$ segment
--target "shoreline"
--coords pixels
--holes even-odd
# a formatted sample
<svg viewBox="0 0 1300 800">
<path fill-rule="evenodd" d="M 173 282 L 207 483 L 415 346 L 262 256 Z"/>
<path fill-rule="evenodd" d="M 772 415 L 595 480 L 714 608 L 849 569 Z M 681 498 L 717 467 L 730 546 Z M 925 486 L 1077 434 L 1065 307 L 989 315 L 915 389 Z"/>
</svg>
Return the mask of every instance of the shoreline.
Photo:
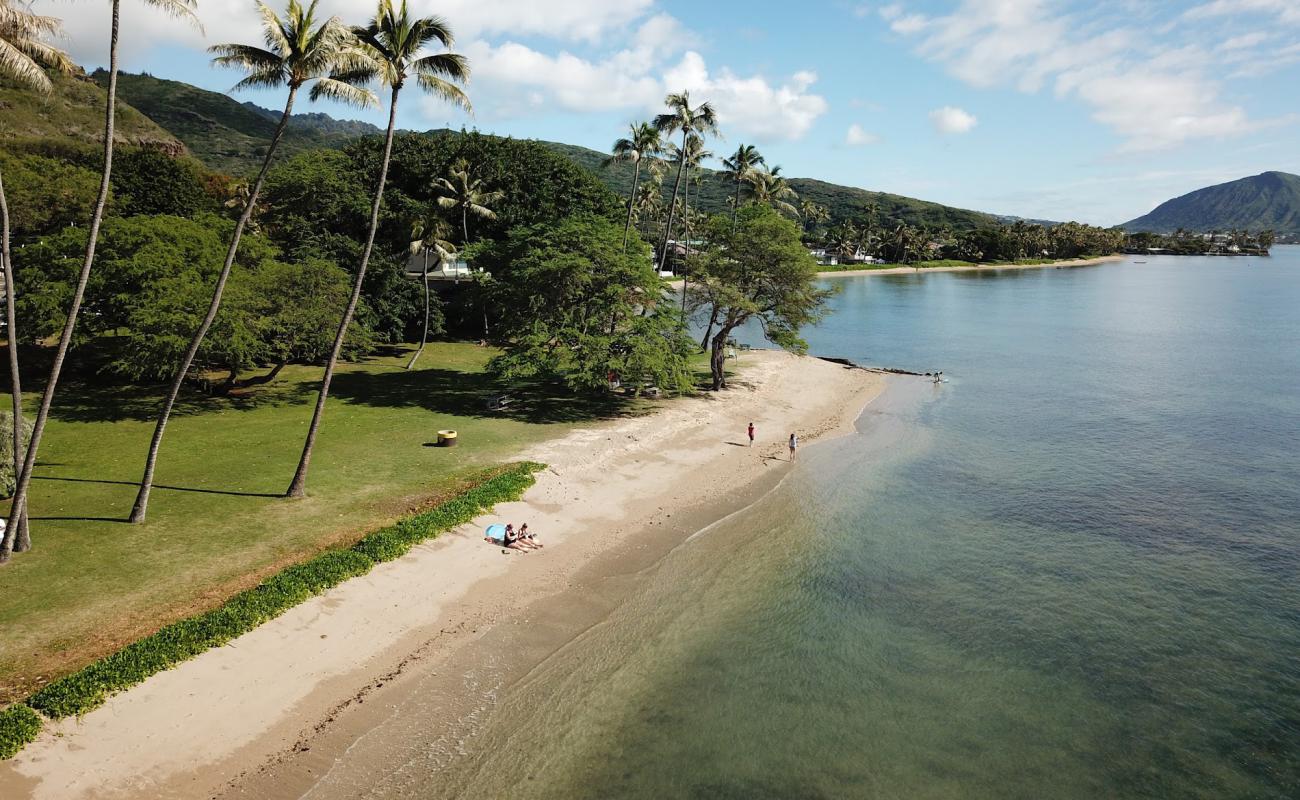
<svg viewBox="0 0 1300 800">
<path fill-rule="evenodd" d="M 792 428 L 808 443 L 850 432 L 861 410 L 885 387 L 882 375 L 771 351 L 750 351 L 745 370 L 728 393 L 675 400 L 653 414 L 585 427 L 520 455 L 550 464 L 523 499 L 412 550 L 410 554 L 312 599 L 248 634 L 121 693 L 81 719 L 50 723 L 39 739 L 0 768 L 0 795 L 18 797 L 207 797 L 227 789 L 235 796 L 295 796 L 320 778 L 330 741 L 349 747 L 366 729 L 368 715 L 393 709 L 393 699 L 407 686 L 494 631 L 513 628 L 516 615 L 536 602 L 607 574 L 648 566 L 695 531 L 754 502 L 786 475 L 784 434 Z M 528 519 L 548 546 L 524 560 L 481 542 L 483 524 Z M 761 446 L 743 447 L 744 425 L 751 418 L 758 427 Z M 598 615 L 600 603 L 592 598 L 585 613 Z"/>
<path fill-rule="evenodd" d="M 996 270 L 1014 270 L 1092 266 L 1123 261 L 1129 257 L 1122 255 L 1111 255 L 1093 258 L 1066 260 L 1040 264 L 997 264 L 916 268 L 903 266 L 878 269 L 862 269 L 818 272 L 818 278 L 840 277 L 853 277 L 877 275 L 920 274 L 943 272 L 966 272 Z"/>
</svg>

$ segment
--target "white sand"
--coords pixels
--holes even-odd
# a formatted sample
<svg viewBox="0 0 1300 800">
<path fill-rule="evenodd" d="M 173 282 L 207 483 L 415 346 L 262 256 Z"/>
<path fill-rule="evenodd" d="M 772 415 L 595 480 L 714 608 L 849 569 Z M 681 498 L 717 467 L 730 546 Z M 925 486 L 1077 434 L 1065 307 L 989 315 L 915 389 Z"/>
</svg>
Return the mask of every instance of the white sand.
<svg viewBox="0 0 1300 800">
<path fill-rule="evenodd" d="M 590 426 L 521 455 L 551 464 L 521 502 L 506 504 L 493 513 L 297 607 L 264 626 L 119 695 L 81 719 L 49 724 L 38 740 L 0 768 L 0 798 L 209 797 L 237 776 L 291 750 L 296 742 L 383 681 L 439 632 L 470 631 L 492 623 L 467 611 L 485 582 L 510 581 L 512 596 L 541 596 L 564 585 L 568 576 L 599 553 L 685 509 L 702 509 L 784 468 L 786 435 L 796 430 L 804 443 L 848 431 L 863 407 L 883 389 L 883 376 L 777 352 L 754 351 L 743 356 L 742 376 L 728 392 L 668 402 L 657 414 Z M 483 542 L 481 529 L 491 521 L 526 521 L 542 535 L 546 549 L 523 556 Z M 758 429 L 758 447 L 743 447 L 746 424 L 752 420 Z"/>
</svg>

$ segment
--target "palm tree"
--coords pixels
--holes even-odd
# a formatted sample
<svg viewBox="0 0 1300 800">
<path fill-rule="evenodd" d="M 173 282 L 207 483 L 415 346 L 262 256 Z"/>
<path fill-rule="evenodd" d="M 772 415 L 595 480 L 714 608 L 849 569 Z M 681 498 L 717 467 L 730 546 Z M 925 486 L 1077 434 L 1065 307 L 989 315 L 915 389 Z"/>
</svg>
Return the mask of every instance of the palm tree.
<svg viewBox="0 0 1300 800">
<path fill-rule="evenodd" d="M 652 162 L 651 178 L 641 184 L 636 197 L 636 203 L 638 226 L 642 233 L 648 237 L 650 229 L 648 225 L 640 224 L 657 217 L 663 206 L 662 181 L 653 166 L 661 162 Z"/>
<path fill-rule="evenodd" d="M 420 346 L 405 366 L 407 370 L 412 369 L 426 345 L 429 328 L 430 300 L 429 269 L 429 255 L 431 251 L 436 255 L 439 263 L 453 257 L 458 249 L 447 239 L 451 234 L 451 226 L 438 216 L 419 221 L 412 226 L 410 249 L 411 255 L 423 253 L 424 322 Z"/>
<path fill-rule="evenodd" d="M 724 176 L 733 182 L 735 187 L 732 208 L 732 221 L 734 229 L 737 222 L 737 215 L 740 204 L 742 187 L 749 181 L 751 175 L 758 167 L 766 164 L 765 159 L 754 146 L 741 144 L 735 153 L 723 160 Z"/>
<path fill-rule="evenodd" d="M 684 257 L 689 258 L 691 237 L 690 229 L 691 225 L 689 199 L 693 171 L 698 169 L 703 161 L 713 156 L 712 152 L 704 149 L 704 139 L 697 135 L 690 135 L 685 142 L 685 150 L 673 147 L 675 159 L 681 162 L 685 170 L 685 184 L 682 196 L 682 213 L 684 233 Z M 686 302 L 686 294 L 683 290 L 682 305 L 682 319 L 685 320 Z"/>
<path fill-rule="evenodd" d="M 828 208 L 813 201 L 804 199 L 799 202 L 799 212 L 804 224 L 805 235 L 810 238 L 815 227 L 830 220 L 830 212 Z"/>
<path fill-rule="evenodd" d="M 367 238 L 347 306 L 338 327 L 298 466 L 286 494 L 291 497 L 304 496 L 308 468 L 332 379 L 347 331 L 357 306 L 376 235 L 395 129 L 398 95 L 408 79 L 414 78 L 420 87 L 435 96 L 469 109 L 469 98 L 456 83 L 464 83 L 469 77 L 468 61 L 452 51 L 420 56 L 426 46 L 435 41 L 447 49 L 454 45 L 454 36 L 448 24 L 439 17 L 412 18 L 406 0 L 400 0 L 400 7 L 395 7 L 392 0 L 380 0 L 375 16 L 368 26 L 355 28 L 353 32 L 370 52 L 375 66 L 352 70 L 338 77 L 350 83 L 368 79 L 377 79 L 390 89 L 390 109 L 380 170 L 372 206 Z"/>
<path fill-rule="evenodd" d="M 59 34 L 60 24 L 56 18 L 42 16 L 12 7 L 7 0 L 0 0 L 0 74 L 24 88 L 47 95 L 52 91 L 52 84 L 45 71 L 46 66 L 65 73 L 72 71 L 72 63 L 64 53 L 41 39 Z M 16 312 L 16 284 L 10 249 L 10 222 L 2 175 L 0 175 L 0 267 L 2 271 L 5 294 L 5 317 L 11 385 L 13 417 L 13 452 L 15 479 L 21 470 L 23 451 L 22 397 L 17 346 Z M 31 548 L 27 518 L 24 513 L 17 527 L 7 529 L 5 536 L 13 539 L 12 544 L 0 544 L 5 554 L 12 549 L 20 552 Z"/>
<path fill-rule="evenodd" d="M 690 106 L 689 92 L 668 94 L 664 103 L 669 109 L 669 113 L 658 115 L 654 121 L 654 127 L 661 133 L 672 134 L 680 131 L 682 135 L 682 149 L 686 149 L 688 138 L 693 134 L 702 136 L 710 134 L 718 135 L 717 117 L 712 105 L 706 102 L 694 108 Z M 669 204 L 669 213 L 664 235 L 664 244 L 661 255 L 660 268 L 661 272 L 667 259 L 668 241 L 671 236 L 672 226 L 686 161 L 679 160 L 672 198 Z"/>
<path fill-rule="evenodd" d="M 202 343 L 217 316 L 242 236 L 255 210 L 257 199 L 290 117 L 299 88 L 314 80 L 310 99 L 325 97 L 364 106 L 378 103 L 372 93 L 332 77 L 334 73 L 363 65 L 368 58 L 353 35 L 336 17 L 317 24 L 315 14 L 319 0 L 313 0 L 305 10 L 298 0 L 289 0 L 284 20 L 260 0 L 254 4 L 260 13 L 266 49 L 244 44 L 223 44 L 210 47 L 215 65 L 243 69 L 250 74 L 236 84 L 233 90 L 287 86 L 288 91 L 285 106 L 255 180 L 248 189 L 241 214 L 234 229 L 223 265 L 217 278 L 208 310 L 193 336 L 173 378 L 156 423 L 141 483 L 130 517 L 132 523 L 144 522 L 158 455 L 169 418 L 184 381 Z"/>
<path fill-rule="evenodd" d="M 39 447 L 63 365 L 70 345 L 94 261 L 99 232 L 104 214 L 111 182 L 112 158 L 114 150 L 116 90 L 117 82 L 121 0 L 112 0 L 111 11 L 108 82 L 106 90 L 103 163 L 100 185 L 88 230 L 86 250 L 73 292 L 72 298 L 32 430 L 31 436 L 17 481 L 9 518 L 9 528 L 15 528 L 25 514 L 28 490 Z M 145 0 L 151 5 L 171 15 L 186 18 L 198 25 L 193 13 L 196 0 Z M 0 562 L 7 560 L 12 546 L 12 537 L 6 537 L 4 543 L 0 543 Z"/>
<path fill-rule="evenodd" d="M 489 207 L 505 197 L 504 191 L 487 191 L 483 179 L 472 178 L 468 160 L 461 159 L 452 166 L 449 176 L 437 179 L 434 184 L 434 192 L 440 195 L 437 201 L 440 207 L 450 210 L 459 209 L 461 218 L 463 239 L 464 246 L 470 243 L 468 228 L 468 217 L 472 215 L 481 219 L 496 220 L 496 213 Z"/>
<path fill-rule="evenodd" d="M 628 199 L 628 210 L 623 240 L 623 248 L 625 252 L 633 217 L 643 159 L 656 157 L 663 149 L 659 131 L 650 123 L 643 122 L 630 125 L 628 137 L 617 140 L 611 148 L 612 156 L 604 162 L 606 166 L 618 162 L 631 162 L 634 166 L 634 175 Z"/>
<path fill-rule="evenodd" d="M 793 204 L 799 197 L 780 173 L 782 168 L 778 165 L 765 170 L 753 170 L 749 178 L 755 203 L 769 206 L 780 213 L 798 218 L 799 214 L 798 210 Z"/>
<path fill-rule="evenodd" d="M 863 227 L 864 245 L 870 253 L 872 247 L 873 234 L 880 209 L 878 203 L 871 201 L 866 204 L 864 210 L 866 219 Z"/>
</svg>

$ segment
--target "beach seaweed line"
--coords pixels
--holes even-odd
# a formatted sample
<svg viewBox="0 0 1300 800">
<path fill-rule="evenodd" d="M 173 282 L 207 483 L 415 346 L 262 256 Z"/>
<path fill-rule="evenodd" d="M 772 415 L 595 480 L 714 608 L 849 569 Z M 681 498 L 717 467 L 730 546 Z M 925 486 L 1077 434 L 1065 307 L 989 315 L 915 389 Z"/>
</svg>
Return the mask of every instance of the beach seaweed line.
<svg viewBox="0 0 1300 800">
<path fill-rule="evenodd" d="M 48 684 L 22 702 L 0 710 L 0 760 L 11 758 L 39 735 L 44 717 L 55 719 L 84 714 L 103 704 L 109 696 L 140 683 L 153 675 L 228 642 L 350 578 L 367 574 L 376 564 L 397 559 L 422 542 L 468 522 L 499 503 L 517 500 L 535 483 L 534 473 L 546 466 L 535 462 L 519 462 L 481 471 L 469 489 L 436 506 L 367 535 L 348 548 L 329 550 L 272 576 L 254 588 L 239 593 L 216 609 L 175 622 L 76 672 Z"/>
</svg>

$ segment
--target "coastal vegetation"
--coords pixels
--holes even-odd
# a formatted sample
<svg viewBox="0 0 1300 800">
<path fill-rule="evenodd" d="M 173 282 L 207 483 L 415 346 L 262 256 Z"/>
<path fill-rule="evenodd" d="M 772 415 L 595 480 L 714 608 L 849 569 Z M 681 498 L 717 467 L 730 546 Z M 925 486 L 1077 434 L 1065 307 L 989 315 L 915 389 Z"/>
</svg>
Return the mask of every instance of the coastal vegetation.
<svg viewBox="0 0 1300 800">
<path fill-rule="evenodd" d="M 0 554 L 26 553 L 7 567 L 0 622 L 14 642 L 0 662 L 0 695 L 56 717 L 88 711 L 105 696 L 223 641 L 521 490 L 531 466 L 496 475 L 469 494 L 359 540 L 363 533 L 479 479 L 484 469 L 575 423 L 640 410 L 640 395 L 727 389 L 727 343 L 740 326 L 753 322 L 776 346 L 802 353 L 801 328 L 820 319 L 828 293 L 816 286 L 816 246 L 915 263 L 934 256 L 981 260 L 1104 251 L 1115 234 L 1083 226 L 997 225 L 992 218 L 884 195 L 854 194 L 851 202 L 801 188 L 750 144 L 726 156 L 724 175 L 706 168 L 721 123 L 707 98 L 668 94 L 663 114 L 631 126 L 596 173 L 544 144 L 466 132 L 398 132 L 396 110 L 407 86 L 466 109 L 469 68 L 446 21 L 414 16 L 404 1 L 382 0 L 365 26 L 317 17 L 317 4 L 288 0 L 283 12 L 259 2 L 264 43 L 216 45 L 213 64 L 245 72 L 235 88 L 280 88 L 285 102 L 278 113 L 212 101 L 225 120 L 206 132 L 165 109 L 177 86 L 142 75 L 123 84 L 165 122 L 182 127 L 177 140 L 116 99 L 118 8 L 114 2 L 109 67 L 92 80 L 60 74 L 67 66 L 48 45 L 27 46 L 40 70 L 10 70 L 9 82 L 43 74 L 52 93 L 66 86 L 82 111 L 99 101 L 105 121 L 99 135 L 76 125 L 44 142 L 19 137 L 1 154 L 7 343 L 12 389 L 4 468 L 13 468 L 9 521 Z M 293 113 L 302 95 L 374 105 L 382 88 L 389 123 L 382 131 L 336 125 Z M 31 717 L 19 709 L 5 715 L 4 748 L 27 737 Z M 434 451 L 428 430 L 458 428 L 464 448 Z M 455 259 L 469 266 L 432 290 L 430 275 Z M 42 391 L 35 415 L 20 391 L 23 374 Z M 189 16 L 190 0 L 156 0 L 164 12 Z M 41 17 L 31 33 L 42 42 L 56 23 Z M 698 349 L 687 333 L 696 321 L 706 329 Z M 27 508 L 42 546 L 31 552 Z M 39 114 L 38 107 L 19 103 L 0 111 Z M 240 135 L 219 149 L 225 124 Z M 701 384 L 701 351 L 708 351 L 708 377 Z M 131 135 L 115 128 L 119 105 Z M 681 294 L 665 278 L 684 277 Z"/>
</svg>

